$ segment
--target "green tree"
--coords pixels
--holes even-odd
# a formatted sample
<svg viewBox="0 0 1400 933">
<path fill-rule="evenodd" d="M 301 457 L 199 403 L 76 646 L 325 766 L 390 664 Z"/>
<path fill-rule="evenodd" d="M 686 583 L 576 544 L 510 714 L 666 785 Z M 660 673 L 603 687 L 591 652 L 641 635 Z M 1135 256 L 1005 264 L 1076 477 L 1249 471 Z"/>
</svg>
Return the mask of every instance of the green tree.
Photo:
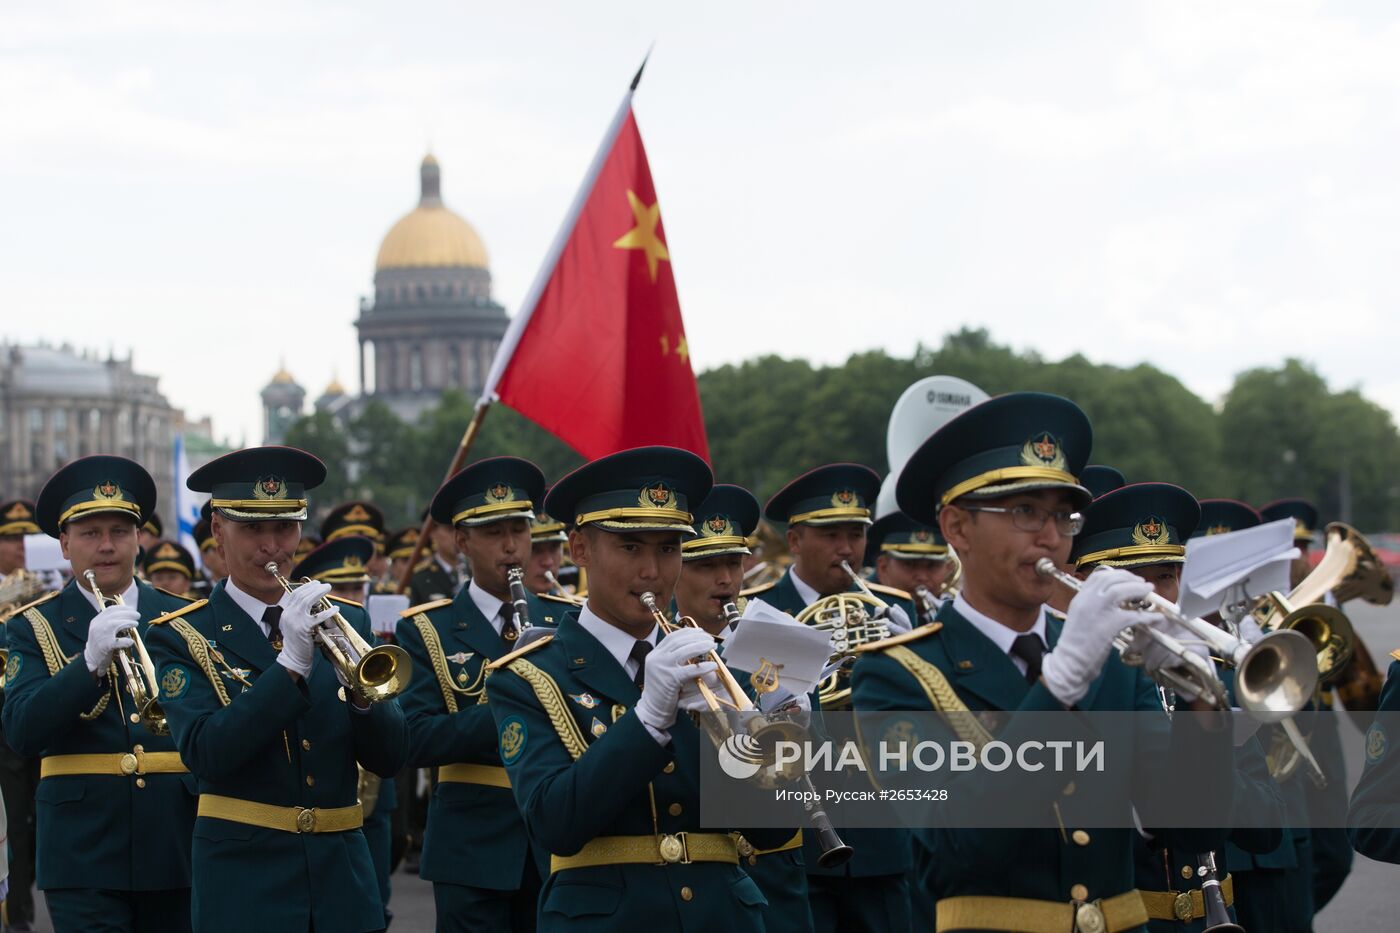
<svg viewBox="0 0 1400 933">
<path fill-rule="evenodd" d="M 337 503 L 352 497 L 350 478 L 351 460 L 348 437 L 329 413 L 319 411 L 299 419 L 288 427 L 284 440 L 285 445 L 304 450 L 318 457 L 326 465 L 327 475 L 325 482 L 316 490 L 314 499 L 321 512 Z"/>
</svg>

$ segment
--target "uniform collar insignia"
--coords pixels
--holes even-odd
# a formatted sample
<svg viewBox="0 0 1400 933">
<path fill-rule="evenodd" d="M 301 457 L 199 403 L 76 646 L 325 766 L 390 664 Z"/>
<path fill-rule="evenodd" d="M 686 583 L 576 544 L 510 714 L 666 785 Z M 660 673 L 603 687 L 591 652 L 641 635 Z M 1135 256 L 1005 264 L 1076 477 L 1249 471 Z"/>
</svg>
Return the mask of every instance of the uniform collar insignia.
<svg viewBox="0 0 1400 933">
<path fill-rule="evenodd" d="M 599 701 L 589 693 L 586 692 L 578 694 L 570 694 L 569 698 L 585 709 L 593 709 L 599 705 Z"/>
</svg>

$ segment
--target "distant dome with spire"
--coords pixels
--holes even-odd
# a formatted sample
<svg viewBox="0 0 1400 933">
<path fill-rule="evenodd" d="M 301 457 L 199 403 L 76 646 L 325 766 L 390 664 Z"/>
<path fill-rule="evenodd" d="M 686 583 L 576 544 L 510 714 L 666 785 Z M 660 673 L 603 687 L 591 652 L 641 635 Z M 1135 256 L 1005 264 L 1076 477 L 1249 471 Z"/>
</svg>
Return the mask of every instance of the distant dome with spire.
<svg viewBox="0 0 1400 933">
<path fill-rule="evenodd" d="M 436 159 L 430 152 L 423 160 L 420 167 L 421 196 L 418 206 L 394 224 L 381 243 L 376 262 L 376 270 L 455 267 L 489 268 L 487 253 L 481 238 L 470 224 L 444 205 L 441 195 L 441 169 Z"/>
</svg>

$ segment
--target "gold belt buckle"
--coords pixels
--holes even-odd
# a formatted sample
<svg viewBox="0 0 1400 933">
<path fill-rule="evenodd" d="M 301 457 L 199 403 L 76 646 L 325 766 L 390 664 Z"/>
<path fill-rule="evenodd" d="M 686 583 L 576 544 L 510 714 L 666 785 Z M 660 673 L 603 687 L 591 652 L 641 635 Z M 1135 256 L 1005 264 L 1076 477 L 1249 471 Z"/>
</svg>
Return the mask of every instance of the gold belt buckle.
<svg viewBox="0 0 1400 933">
<path fill-rule="evenodd" d="M 1103 912 L 1097 903 L 1083 903 L 1078 906 L 1074 919 L 1076 933 L 1105 933 L 1107 926 Z"/>
<path fill-rule="evenodd" d="M 1193 917 L 1193 906 L 1191 896 L 1189 892 L 1176 893 L 1173 903 L 1173 915 L 1178 921 L 1185 922 L 1190 921 Z"/>
<path fill-rule="evenodd" d="M 686 864 L 690 863 L 686 842 L 686 832 L 675 834 L 664 834 L 659 841 L 658 847 L 660 856 L 665 863 L 672 864 Z"/>
<path fill-rule="evenodd" d="M 297 814 L 296 821 L 297 829 L 298 833 L 311 833 L 315 832 L 317 820 L 315 809 L 300 809 Z"/>
<path fill-rule="evenodd" d="M 137 773 L 139 766 L 139 761 L 136 754 L 129 752 L 122 755 L 119 762 L 119 766 L 122 774 L 127 776 Z"/>
</svg>

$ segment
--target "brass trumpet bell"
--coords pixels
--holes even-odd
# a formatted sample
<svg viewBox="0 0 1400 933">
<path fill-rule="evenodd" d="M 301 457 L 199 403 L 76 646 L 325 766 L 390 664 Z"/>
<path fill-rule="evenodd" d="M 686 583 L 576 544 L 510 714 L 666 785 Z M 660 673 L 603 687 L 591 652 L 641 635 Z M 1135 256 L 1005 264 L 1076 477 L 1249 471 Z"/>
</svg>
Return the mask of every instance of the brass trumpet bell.
<svg viewBox="0 0 1400 933">
<path fill-rule="evenodd" d="M 408 679 L 403 672 L 411 671 L 411 660 L 404 649 L 391 643 L 374 647 L 362 656 L 356 665 L 354 682 L 362 695 L 371 702 L 389 699 L 403 692 L 408 686 Z"/>
<path fill-rule="evenodd" d="M 1312 643 L 1301 632 L 1282 630 L 1270 634 L 1253 644 L 1237 664 L 1236 697 L 1241 707 L 1263 722 L 1276 722 L 1294 715 L 1308 703 L 1316 687 L 1316 655 Z"/>
<path fill-rule="evenodd" d="M 1337 676 L 1353 655 L 1355 641 L 1354 629 L 1345 614 L 1336 608 L 1322 603 L 1315 603 L 1294 608 L 1286 598 L 1275 591 L 1267 597 L 1275 612 L 1284 615 L 1277 625 L 1278 630 L 1297 632 L 1307 639 L 1314 651 L 1320 681 L 1325 683 Z"/>
</svg>

